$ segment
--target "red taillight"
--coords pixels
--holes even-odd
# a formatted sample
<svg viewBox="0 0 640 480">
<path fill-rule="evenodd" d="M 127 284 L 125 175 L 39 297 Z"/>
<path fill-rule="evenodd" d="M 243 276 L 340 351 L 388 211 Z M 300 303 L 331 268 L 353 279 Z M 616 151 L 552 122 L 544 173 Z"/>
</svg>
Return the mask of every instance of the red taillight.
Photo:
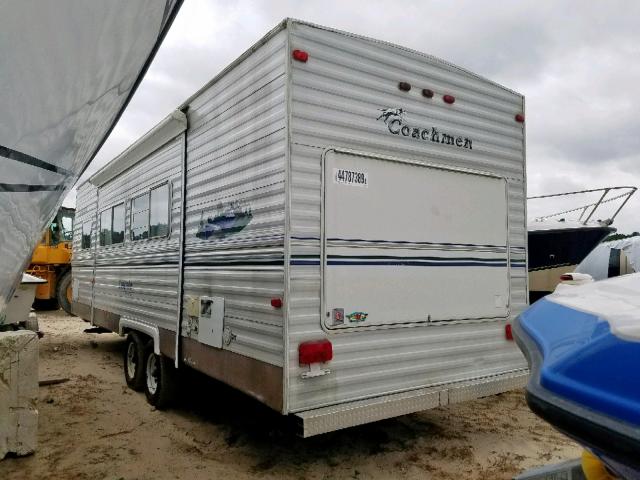
<svg viewBox="0 0 640 480">
<path fill-rule="evenodd" d="M 508 340 L 513 340 L 512 324 L 506 324 L 505 327 L 505 338 Z"/>
<path fill-rule="evenodd" d="M 308 53 L 304 51 L 296 49 L 297 50 L 293 50 L 292 55 L 295 60 L 306 63 L 308 59 Z"/>
<path fill-rule="evenodd" d="M 516 114 L 515 117 L 515 121 L 519 123 L 524 123 L 525 118 L 523 114 Z"/>
<path fill-rule="evenodd" d="M 302 365 L 306 364 L 321 363 L 330 361 L 333 357 L 332 345 L 330 341 L 326 339 L 321 340 L 309 341 L 300 344 L 298 348 L 299 356 L 299 363 Z"/>
<path fill-rule="evenodd" d="M 451 95 L 444 95 L 443 97 L 443 101 L 448 104 L 453 104 L 455 101 L 455 97 Z"/>
<path fill-rule="evenodd" d="M 405 82 L 399 82 L 398 87 L 401 91 L 403 91 L 407 92 L 411 90 L 411 86 L 409 83 Z"/>
<path fill-rule="evenodd" d="M 270 302 L 272 307 L 277 308 L 281 308 L 282 306 L 282 300 L 279 298 L 272 298 Z"/>
<path fill-rule="evenodd" d="M 571 281 L 573 280 L 573 276 L 570 274 L 563 274 L 560 276 L 560 280 L 563 281 Z"/>
</svg>

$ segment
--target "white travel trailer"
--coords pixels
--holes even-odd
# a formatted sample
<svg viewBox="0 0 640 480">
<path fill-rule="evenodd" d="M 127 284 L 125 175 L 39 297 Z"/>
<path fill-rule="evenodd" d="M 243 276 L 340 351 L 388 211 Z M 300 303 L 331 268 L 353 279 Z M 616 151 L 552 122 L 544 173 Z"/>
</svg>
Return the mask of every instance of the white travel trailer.
<svg viewBox="0 0 640 480">
<path fill-rule="evenodd" d="M 505 391 L 525 384 L 528 365 L 511 339 L 510 322 L 527 304 L 524 101 L 521 95 L 431 56 L 372 39 L 287 19 L 138 141 L 79 187 L 74 237 L 73 284 L 75 312 L 93 324 L 127 336 L 125 376 L 130 387 L 145 390 L 149 401 L 161 407 L 168 403 L 177 372 L 187 365 L 243 391 L 283 414 L 297 416 L 302 435 L 307 436 Z"/>
</svg>

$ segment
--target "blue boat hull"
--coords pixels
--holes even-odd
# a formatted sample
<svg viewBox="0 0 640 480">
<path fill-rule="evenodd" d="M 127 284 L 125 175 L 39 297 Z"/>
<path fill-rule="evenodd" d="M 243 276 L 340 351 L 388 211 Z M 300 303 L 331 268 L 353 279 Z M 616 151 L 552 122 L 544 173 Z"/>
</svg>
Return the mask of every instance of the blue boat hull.
<svg viewBox="0 0 640 480">
<path fill-rule="evenodd" d="M 573 308 L 562 304 L 562 299 L 554 301 L 548 297 L 537 302 L 517 318 L 513 326 L 515 338 L 530 364 L 531 374 L 526 393 L 527 401 L 532 411 L 593 452 L 613 471 L 623 478 L 640 479 L 640 342 L 622 338 L 612 333 L 609 323 L 596 314 Z"/>
</svg>

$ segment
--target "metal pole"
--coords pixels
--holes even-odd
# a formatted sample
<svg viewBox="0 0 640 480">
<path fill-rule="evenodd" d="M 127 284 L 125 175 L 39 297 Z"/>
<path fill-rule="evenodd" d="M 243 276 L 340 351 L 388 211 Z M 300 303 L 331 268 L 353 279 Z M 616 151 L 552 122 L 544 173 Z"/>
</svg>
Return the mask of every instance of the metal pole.
<svg viewBox="0 0 640 480">
<path fill-rule="evenodd" d="M 629 200 L 634 193 L 638 189 L 634 187 L 631 187 L 632 189 L 628 194 L 626 198 L 615 212 L 611 218 L 612 222 L 616 216 Z"/>
<path fill-rule="evenodd" d="M 588 217 L 587 217 L 583 223 L 585 226 L 597 209 L 610 190 L 610 188 L 606 188 L 603 194 L 599 200 L 594 206 Z"/>
<path fill-rule="evenodd" d="M 180 344 L 182 319 L 184 308 L 184 263 L 185 247 L 186 215 L 186 193 L 187 171 L 187 144 L 188 122 L 187 126 L 182 134 L 182 152 L 181 175 L 181 192 L 179 250 L 178 258 L 179 264 L 178 268 L 179 272 L 177 294 L 177 307 L 176 329 L 174 349 L 174 365 L 176 369 L 180 366 Z M 184 107 L 182 111 L 186 118 L 188 107 Z"/>
</svg>

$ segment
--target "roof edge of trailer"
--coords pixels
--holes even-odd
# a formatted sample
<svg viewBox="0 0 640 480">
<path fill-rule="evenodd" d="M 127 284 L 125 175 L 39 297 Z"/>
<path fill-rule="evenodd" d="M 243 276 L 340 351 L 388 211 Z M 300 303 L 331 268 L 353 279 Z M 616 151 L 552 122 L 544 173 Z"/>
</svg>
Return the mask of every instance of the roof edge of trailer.
<svg viewBox="0 0 640 480">
<path fill-rule="evenodd" d="M 163 120 L 89 178 L 89 182 L 99 188 L 114 178 L 135 165 L 163 145 L 187 129 L 187 118 L 184 112 L 180 110 L 175 110 Z"/>
<path fill-rule="evenodd" d="M 518 92 L 476 73 L 465 68 L 459 66 L 436 56 L 429 54 L 388 41 L 377 39 L 363 35 L 349 32 L 293 18 L 286 18 L 281 24 L 295 23 L 308 26 L 314 28 L 331 32 L 354 38 L 361 39 L 372 43 L 384 45 L 425 57 L 431 60 L 471 76 L 495 86 L 507 92 L 524 98 L 524 95 Z"/>
<path fill-rule="evenodd" d="M 277 25 L 245 51 L 238 57 L 225 67 L 217 74 L 194 93 L 187 98 L 177 109 L 181 110 L 188 107 L 192 101 L 200 95 L 204 91 L 219 80 L 243 61 L 265 44 L 272 38 L 281 31 L 286 29 L 290 21 L 298 21 L 287 18 L 279 22 Z"/>
<path fill-rule="evenodd" d="M 298 24 L 347 36 L 364 40 L 376 44 L 386 45 L 403 51 L 412 53 L 429 59 L 435 62 L 469 75 L 499 88 L 507 92 L 518 96 L 524 98 L 524 95 L 518 92 L 467 69 L 459 66 L 435 56 L 391 42 L 341 30 L 290 17 L 286 17 L 238 57 L 183 102 L 178 108 L 182 110 L 186 107 L 205 90 L 215 83 L 226 74 L 267 42 L 281 31 L 286 29 L 292 24 Z"/>
<path fill-rule="evenodd" d="M 187 129 L 186 115 L 183 113 L 194 99 L 261 47 L 281 31 L 286 29 L 292 24 L 298 24 L 347 36 L 364 40 L 369 42 L 388 46 L 424 57 L 448 67 L 454 69 L 497 87 L 505 91 L 523 98 L 523 95 L 500 84 L 478 74 L 435 56 L 387 41 L 377 39 L 293 18 L 287 17 L 281 21 L 271 30 L 184 101 L 176 110 L 102 168 L 87 180 L 78 185 L 78 189 L 87 181 L 96 186 L 100 187 L 141 160 L 147 155 L 173 137 L 160 137 L 159 132 L 166 128 L 172 119 L 181 118 L 182 124 L 173 136 Z M 158 143 L 160 138 L 164 138 L 164 142 Z"/>
</svg>

